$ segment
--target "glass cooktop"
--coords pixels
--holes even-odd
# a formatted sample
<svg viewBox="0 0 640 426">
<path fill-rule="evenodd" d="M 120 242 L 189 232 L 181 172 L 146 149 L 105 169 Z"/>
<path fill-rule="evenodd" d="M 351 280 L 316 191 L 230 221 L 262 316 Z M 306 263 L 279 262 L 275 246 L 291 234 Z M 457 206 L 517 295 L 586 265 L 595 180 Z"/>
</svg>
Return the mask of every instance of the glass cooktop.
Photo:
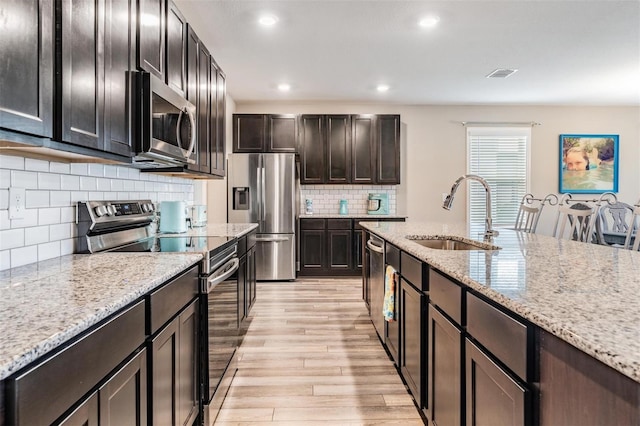
<svg viewBox="0 0 640 426">
<path fill-rule="evenodd" d="M 158 235 L 141 241 L 135 242 L 109 251 L 112 252 L 204 252 L 213 253 L 223 249 L 230 245 L 235 241 L 235 237 L 179 236 L 175 236 L 167 237 Z"/>
</svg>

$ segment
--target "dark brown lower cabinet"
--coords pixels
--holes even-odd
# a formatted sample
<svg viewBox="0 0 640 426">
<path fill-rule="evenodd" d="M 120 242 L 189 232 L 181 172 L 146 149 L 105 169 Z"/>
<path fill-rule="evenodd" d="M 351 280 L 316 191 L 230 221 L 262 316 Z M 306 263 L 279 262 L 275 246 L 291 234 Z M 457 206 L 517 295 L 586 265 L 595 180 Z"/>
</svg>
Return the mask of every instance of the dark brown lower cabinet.
<svg viewBox="0 0 640 426">
<path fill-rule="evenodd" d="M 147 409 L 146 388 L 147 382 L 146 377 L 147 367 L 146 350 L 142 350 L 99 389 L 98 394 L 99 398 L 100 426 L 109 426 L 132 425 L 138 426 L 147 425 Z"/>
<path fill-rule="evenodd" d="M 528 390 L 522 386 L 501 368 L 473 343 L 469 339 L 465 339 L 466 379 L 465 383 L 466 393 L 466 426 L 521 426 L 528 424 L 526 420 L 529 395 Z"/>
<path fill-rule="evenodd" d="M 328 253 L 328 266 L 331 270 L 332 273 L 335 272 L 339 273 L 344 272 L 350 273 L 352 269 L 352 233 L 351 229 L 347 230 L 334 230 L 330 229 L 327 231 Z"/>
<path fill-rule="evenodd" d="M 462 388 L 463 382 L 461 361 L 463 337 L 462 332 L 455 324 L 451 322 L 430 303 L 428 309 L 428 359 L 427 363 L 429 366 L 427 391 L 429 395 L 429 402 L 428 411 L 430 419 L 433 425 L 442 426 L 460 426 L 464 420 L 463 411 Z"/>
<path fill-rule="evenodd" d="M 319 275 L 324 273 L 325 269 L 324 252 L 325 254 L 325 242 L 326 238 L 324 229 L 320 230 L 300 230 L 300 246 L 301 254 L 300 258 L 301 268 L 301 273 L 312 275 Z"/>
<path fill-rule="evenodd" d="M 419 407 L 423 406 L 425 379 L 423 364 L 424 339 L 423 326 L 423 316 L 425 308 L 425 295 L 405 280 L 401 278 L 400 283 L 400 346 L 400 363 L 399 368 L 415 400 Z"/>
<path fill-rule="evenodd" d="M 98 426 L 98 400 L 99 398 L 97 390 L 84 402 L 77 408 L 66 418 L 60 423 L 60 426 Z"/>
<path fill-rule="evenodd" d="M 173 320 L 166 325 L 151 341 L 151 401 L 149 414 L 150 424 L 166 424 L 183 425 L 189 421 L 193 422 L 197 414 L 197 352 L 198 322 L 197 317 L 199 301 L 195 300 Z"/>
</svg>

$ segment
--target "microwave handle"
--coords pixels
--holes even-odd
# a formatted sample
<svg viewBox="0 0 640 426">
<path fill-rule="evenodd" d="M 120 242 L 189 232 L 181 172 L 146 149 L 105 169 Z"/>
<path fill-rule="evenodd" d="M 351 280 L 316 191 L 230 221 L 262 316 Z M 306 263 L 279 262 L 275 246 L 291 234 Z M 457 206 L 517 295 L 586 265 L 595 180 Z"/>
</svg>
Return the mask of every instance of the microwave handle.
<svg viewBox="0 0 640 426">
<path fill-rule="evenodd" d="M 182 117 L 186 113 L 190 123 L 191 133 L 190 143 L 185 155 L 188 159 L 191 155 L 195 146 L 196 131 L 195 124 L 195 120 L 192 113 L 185 107 L 180 113 L 177 123 L 176 131 L 176 135 L 177 141 L 179 146 L 182 147 L 182 142 L 180 133 Z"/>
</svg>

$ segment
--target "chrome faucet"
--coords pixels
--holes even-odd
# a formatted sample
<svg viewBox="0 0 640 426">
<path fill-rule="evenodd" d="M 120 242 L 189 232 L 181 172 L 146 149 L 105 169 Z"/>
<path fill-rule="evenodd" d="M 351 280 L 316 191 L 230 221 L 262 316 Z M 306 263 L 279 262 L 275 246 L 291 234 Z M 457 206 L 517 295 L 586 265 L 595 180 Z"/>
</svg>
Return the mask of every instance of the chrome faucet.
<svg viewBox="0 0 640 426">
<path fill-rule="evenodd" d="M 485 227 L 484 240 L 488 242 L 492 241 L 493 237 L 498 236 L 499 232 L 492 229 L 491 197 L 491 192 L 490 187 L 485 179 L 476 175 L 469 174 L 459 177 L 454 183 L 450 192 L 446 197 L 443 204 L 443 209 L 450 210 L 452 206 L 455 194 L 459 186 L 463 181 L 468 179 L 477 181 L 482 184 L 486 192 L 486 210 Z"/>
</svg>

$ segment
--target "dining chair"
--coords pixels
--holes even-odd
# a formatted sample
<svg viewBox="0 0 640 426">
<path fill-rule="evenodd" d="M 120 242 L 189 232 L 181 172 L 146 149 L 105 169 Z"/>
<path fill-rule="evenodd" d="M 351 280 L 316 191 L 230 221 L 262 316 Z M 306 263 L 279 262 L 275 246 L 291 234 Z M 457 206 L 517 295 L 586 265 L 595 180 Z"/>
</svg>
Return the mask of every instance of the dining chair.
<svg viewBox="0 0 640 426">
<path fill-rule="evenodd" d="M 562 239 L 569 239 L 584 242 L 593 242 L 593 234 L 595 217 L 597 210 L 595 206 L 590 206 L 584 203 L 581 202 L 573 204 L 563 204 L 558 207 L 558 213 L 553 233 L 554 237 Z"/>
<path fill-rule="evenodd" d="M 639 217 L 640 219 L 640 203 L 634 207 L 631 222 L 625 240 L 625 247 L 634 251 L 640 251 L 640 234 L 637 230 L 640 229 L 640 223 L 636 224 L 636 222 L 640 222 Z M 635 239 L 632 245 L 632 238 L 636 238 Z M 634 233 L 635 229 L 635 237 L 633 237 Z"/>
<path fill-rule="evenodd" d="M 514 229 L 530 233 L 535 233 L 537 228 L 538 222 L 545 204 L 556 205 L 558 202 L 558 197 L 554 194 L 549 194 L 543 199 L 534 198 L 532 194 L 526 194 L 521 201 L 515 223 Z"/>
<path fill-rule="evenodd" d="M 629 228 L 635 229 L 634 225 L 630 218 L 633 216 L 634 207 L 624 202 L 615 202 L 617 203 L 606 204 L 599 207 L 597 219 L 595 225 L 597 242 L 600 244 L 620 247 L 624 245 L 625 238 L 628 232 Z"/>
</svg>

